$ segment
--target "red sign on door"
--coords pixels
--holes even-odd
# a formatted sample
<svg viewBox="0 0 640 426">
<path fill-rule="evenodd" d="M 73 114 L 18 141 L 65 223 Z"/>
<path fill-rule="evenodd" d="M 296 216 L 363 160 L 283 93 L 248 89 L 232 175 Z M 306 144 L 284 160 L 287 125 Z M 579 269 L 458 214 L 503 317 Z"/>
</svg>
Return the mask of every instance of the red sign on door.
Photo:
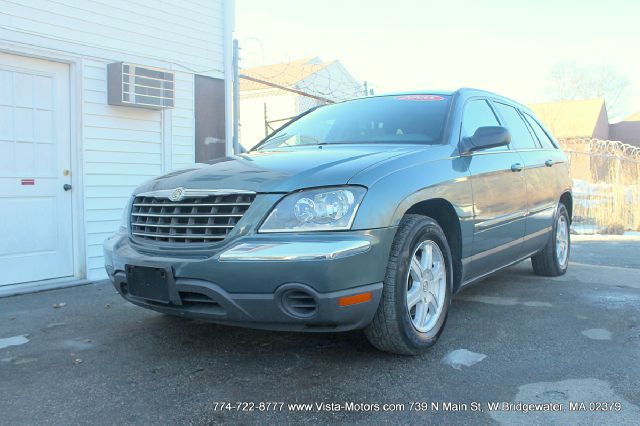
<svg viewBox="0 0 640 426">
<path fill-rule="evenodd" d="M 21 179 L 21 185 L 26 185 L 31 186 L 35 185 L 35 179 Z"/>
</svg>

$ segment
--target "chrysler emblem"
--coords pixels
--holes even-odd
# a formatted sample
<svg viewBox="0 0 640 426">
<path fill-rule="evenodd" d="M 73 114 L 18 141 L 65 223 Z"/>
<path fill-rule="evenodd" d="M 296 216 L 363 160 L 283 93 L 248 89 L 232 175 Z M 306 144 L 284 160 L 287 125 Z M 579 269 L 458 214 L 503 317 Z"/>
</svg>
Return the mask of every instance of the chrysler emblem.
<svg viewBox="0 0 640 426">
<path fill-rule="evenodd" d="M 185 188 L 181 187 L 177 187 L 169 196 L 169 200 L 173 202 L 177 202 L 182 200 L 184 198 Z"/>
</svg>

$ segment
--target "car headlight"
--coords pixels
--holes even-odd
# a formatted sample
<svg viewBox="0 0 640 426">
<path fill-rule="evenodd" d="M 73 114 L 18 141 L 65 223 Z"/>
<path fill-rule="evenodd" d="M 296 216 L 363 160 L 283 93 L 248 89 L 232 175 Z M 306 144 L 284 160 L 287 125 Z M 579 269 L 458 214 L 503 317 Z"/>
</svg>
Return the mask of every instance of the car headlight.
<svg viewBox="0 0 640 426">
<path fill-rule="evenodd" d="M 346 186 L 342 187 L 324 188 L 305 190 L 291 194 L 283 198 L 271 212 L 259 230 L 259 232 L 290 232 L 336 230 L 345 230 L 350 229 L 359 206 L 366 192 L 366 188 L 355 186 Z"/>
</svg>

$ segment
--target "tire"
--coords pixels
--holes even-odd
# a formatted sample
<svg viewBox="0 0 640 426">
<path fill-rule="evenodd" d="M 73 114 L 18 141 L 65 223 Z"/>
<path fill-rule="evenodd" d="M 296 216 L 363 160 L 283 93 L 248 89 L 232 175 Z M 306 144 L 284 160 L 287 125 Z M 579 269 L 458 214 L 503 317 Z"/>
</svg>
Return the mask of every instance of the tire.
<svg viewBox="0 0 640 426">
<path fill-rule="evenodd" d="M 440 226 L 431 218 L 419 215 L 406 215 L 402 220 L 392 244 L 380 303 L 372 321 L 364 331 L 367 338 L 372 345 L 380 350 L 396 354 L 415 355 L 422 353 L 436 342 L 444 327 L 451 298 L 451 288 L 453 277 L 451 252 L 445 235 Z M 416 273 L 417 265 L 422 270 L 426 271 L 424 275 Z M 417 284 L 416 276 L 424 276 L 424 280 Z M 413 270 L 410 268 L 411 260 L 416 257 Z M 423 260 L 427 266 L 423 269 L 421 264 Z M 413 308 L 408 308 L 409 303 L 414 303 Z M 409 294 L 413 302 L 408 301 Z M 438 265 L 444 268 L 439 270 Z"/>
<path fill-rule="evenodd" d="M 570 221 L 567 209 L 563 203 L 559 203 L 553 223 L 552 235 L 542 251 L 531 257 L 532 266 L 535 274 L 543 276 L 559 276 L 565 274 L 568 266 L 570 251 L 570 236 L 569 227 Z M 562 244 L 559 240 L 564 239 L 564 250 Z"/>
</svg>

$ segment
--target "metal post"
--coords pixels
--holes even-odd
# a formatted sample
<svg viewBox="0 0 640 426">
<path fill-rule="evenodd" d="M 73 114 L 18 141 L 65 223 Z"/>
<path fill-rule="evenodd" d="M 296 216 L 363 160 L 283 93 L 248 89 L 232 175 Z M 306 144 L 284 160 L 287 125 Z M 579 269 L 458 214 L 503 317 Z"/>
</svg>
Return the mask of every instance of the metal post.
<svg viewBox="0 0 640 426">
<path fill-rule="evenodd" d="M 224 89 L 225 111 L 225 157 L 233 154 L 233 91 L 233 42 L 234 20 L 234 1 L 222 1 L 224 8 L 224 47 L 223 51 L 224 55 Z"/>
<path fill-rule="evenodd" d="M 269 128 L 267 112 L 267 105 L 268 104 L 264 103 L 264 121 L 265 139 L 269 134 Z"/>
<path fill-rule="evenodd" d="M 234 154 L 238 154 L 241 152 L 239 144 L 239 129 L 240 107 L 239 80 L 239 51 L 238 40 L 234 38 L 233 43 L 233 148 Z"/>
</svg>

